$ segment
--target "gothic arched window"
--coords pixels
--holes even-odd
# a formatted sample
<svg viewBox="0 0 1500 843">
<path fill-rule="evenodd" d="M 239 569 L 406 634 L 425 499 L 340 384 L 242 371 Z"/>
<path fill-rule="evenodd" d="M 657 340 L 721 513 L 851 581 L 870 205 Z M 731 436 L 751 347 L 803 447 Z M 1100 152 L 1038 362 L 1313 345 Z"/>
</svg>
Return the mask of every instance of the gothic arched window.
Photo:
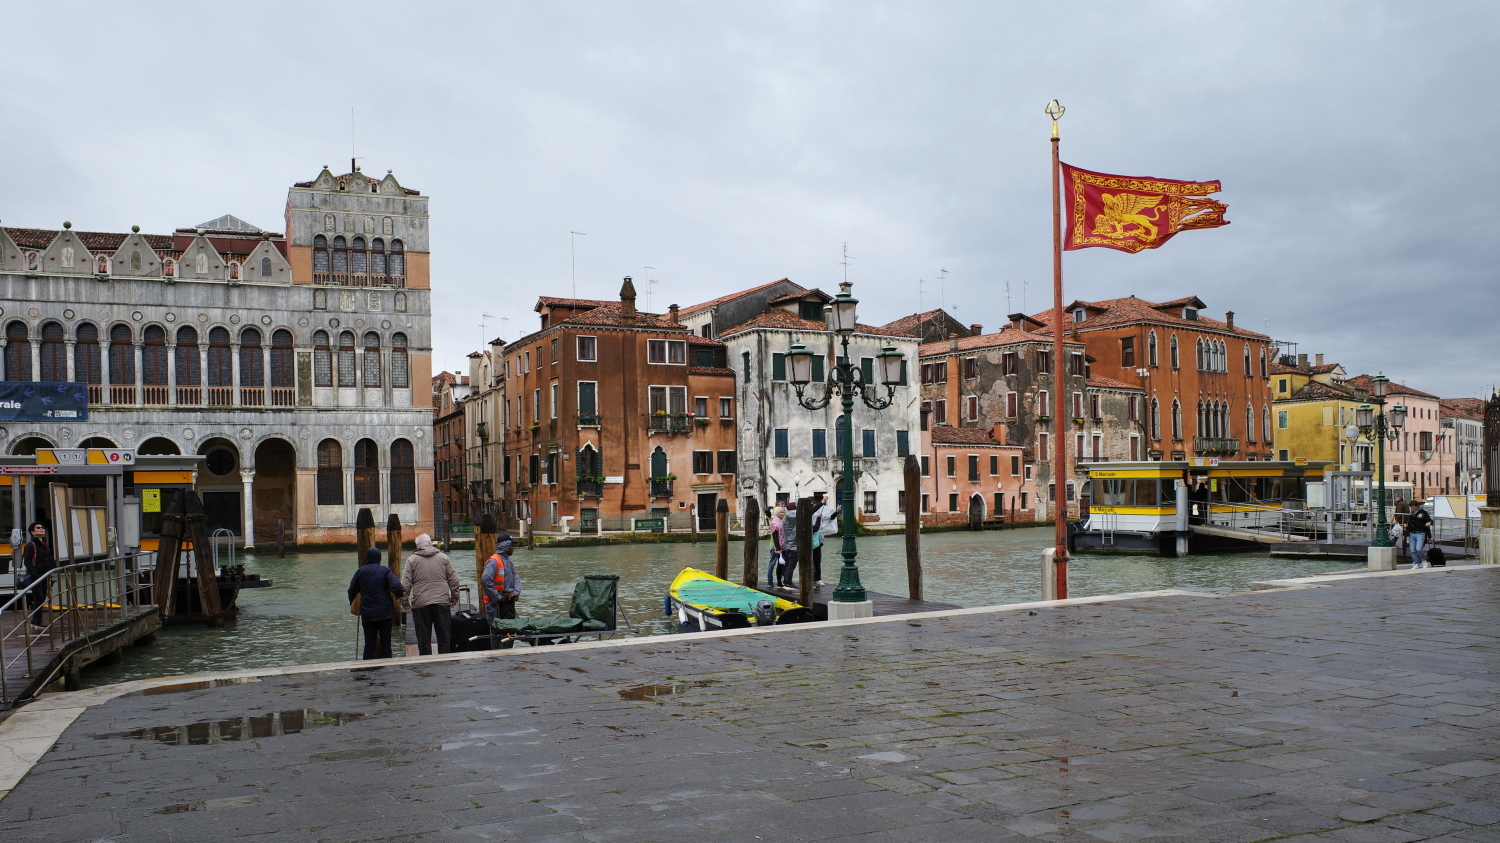
<svg viewBox="0 0 1500 843">
<path fill-rule="evenodd" d="M 315 235 L 313 247 L 313 272 L 326 273 L 330 271 L 330 259 L 328 242 L 324 234 Z"/>
<path fill-rule="evenodd" d="M 231 337 L 227 329 L 221 326 L 212 328 L 209 332 L 207 377 L 209 387 L 230 387 L 233 383 Z"/>
<path fill-rule="evenodd" d="M 352 243 L 350 270 L 352 275 L 365 275 L 368 271 L 368 256 L 366 246 L 366 241 L 363 236 L 354 236 Z"/>
<path fill-rule="evenodd" d="M 1174 334 L 1169 337 L 1169 359 L 1170 367 L 1175 370 L 1180 368 L 1179 347 L 1177 336 Z"/>
<path fill-rule="evenodd" d="M 393 239 L 390 244 L 390 254 L 388 260 L 388 275 L 395 278 L 405 277 L 404 251 L 404 245 L 400 239 Z"/>
<path fill-rule="evenodd" d="M 41 328 L 40 371 L 40 380 L 47 382 L 61 382 L 67 380 L 67 361 L 65 329 L 59 322 L 46 322 Z"/>
<path fill-rule="evenodd" d="M 336 274 L 344 274 L 349 271 L 348 260 L 347 242 L 343 236 L 336 236 L 333 241 L 332 264 L 332 272 Z"/>
<path fill-rule="evenodd" d="M 240 364 L 240 386 L 248 388 L 264 388 L 264 358 L 262 352 L 262 334 L 257 328 L 247 327 L 242 331 L 239 350 Z"/>
<path fill-rule="evenodd" d="M 1160 440 L 1161 434 L 1160 401 L 1153 397 L 1151 404 L 1150 429 L 1150 438 L 1154 441 Z"/>
<path fill-rule="evenodd" d="M 363 366 L 364 387 L 381 387 L 381 352 L 379 335 L 371 330 L 364 335 Z"/>
<path fill-rule="evenodd" d="M 1171 414 L 1172 434 L 1174 440 L 1182 440 L 1182 415 L 1180 402 L 1175 398 L 1172 403 Z"/>
<path fill-rule="evenodd" d="M 332 439 L 326 439 L 319 443 L 317 451 L 316 497 L 318 505 L 342 505 L 344 501 L 343 466 L 342 449 L 340 443 Z"/>
<path fill-rule="evenodd" d="M 408 439 L 398 438 L 390 445 L 390 504 L 413 504 L 417 502 L 414 454 L 414 447 Z"/>
<path fill-rule="evenodd" d="M 399 332 L 392 335 L 391 370 L 392 388 L 410 388 L 410 376 L 407 338 L 405 334 Z"/>
<path fill-rule="evenodd" d="M 147 386 L 166 386 L 168 382 L 168 357 L 166 345 L 166 332 L 160 325 L 149 325 L 143 330 L 142 367 L 142 383 Z"/>
<path fill-rule="evenodd" d="M 1158 358 L 1158 346 L 1156 333 L 1153 329 L 1149 334 L 1148 339 L 1148 366 L 1154 368 L 1159 365 Z"/>
<path fill-rule="evenodd" d="M 329 336 L 327 332 L 319 330 L 314 332 L 313 341 L 314 385 L 318 387 L 333 387 L 331 350 Z"/>
<path fill-rule="evenodd" d="M 90 384 L 102 384 L 102 370 L 101 351 L 98 344 L 99 334 L 97 326 L 91 323 L 83 323 L 77 326 L 75 333 L 76 342 L 74 350 L 74 382 Z"/>
<path fill-rule="evenodd" d="M 379 461 L 378 448 L 373 440 L 367 438 L 357 441 L 354 450 L 354 504 L 380 504 L 379 472 L 378 465 Z"/>
<path fill-rule="evenodd" d="M 260 262 L 260 277 L 267 278 L 273 277 L 273 266 L 270 256 L 263 256 Z"/>
<path fill-rule="evenodd" d="M 270 354 L 270 385 L 274 388 L 291 388 L 295 386 L 295 364 L 294 341 L 292 333 L 286 329 L 277 329 L 272 336 Z"/>
<path fill-rule="evenodd" d="M 338 353 L 338 383 L 340 387 L 352 387 L 356 386 L 355 338 L 353 332 L 345 331 L 340 334 Z"/>
<path fill-rule="evenodd" d="M 378 237 L 373 239 L 371 247 L 369 272 L 374 282 L 377 278 L 382 284 L 387 273 L 387 258 L 385 250 L 385 241 Z"/>
<path fill-rule="evenodd" d="M 175 356 L 176 382 L 180 389 L 186 387 L 199 388 L 202 384 L 201 363 L 198 332 L 192 326 L 182 326 L 177 330 Z M 197 403 L 198 398 L 193 400 L 185 403 Z"/>
<path fill-rule="evenodd" d="M 109 365 L 111 387 L 129 387 L 133 389 L 136 375 L 134 349 L 132 343 L 132 331 L 128 325 L 116 324 L 110 330 Z"/>
</svg>

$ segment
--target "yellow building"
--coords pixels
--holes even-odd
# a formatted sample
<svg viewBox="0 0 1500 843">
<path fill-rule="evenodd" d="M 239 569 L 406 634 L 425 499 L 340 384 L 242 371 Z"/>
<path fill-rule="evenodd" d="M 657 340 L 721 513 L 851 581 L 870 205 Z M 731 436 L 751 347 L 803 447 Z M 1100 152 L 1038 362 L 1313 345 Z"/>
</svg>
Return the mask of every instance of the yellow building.
<svg viewBox="0 0 1500 843">
<path fill-rule="evenodd" d="M 1301 458 L 1336 463 L 1338 470 L 1350 470 L 1357 461 L 1366 470 L 1374 460 L 1372 443 L 1362 439 L 1351 440 L 1345 437 L 1345 429 L 1354 422 L 1355 409 L 1369 401 L 1367 393 L 1346 383 L 1346 372 L 1338 363 L 1323 363 L 1323 355 L 1318 354 L 1314 363 L 1308 364 L 1307 355 L 1299 355 L 1293 364 L 1286 358 L 1271 367 L 1271 385 L 1273 394 L 1275 459 L 1283 461 Z"/>
</svg>

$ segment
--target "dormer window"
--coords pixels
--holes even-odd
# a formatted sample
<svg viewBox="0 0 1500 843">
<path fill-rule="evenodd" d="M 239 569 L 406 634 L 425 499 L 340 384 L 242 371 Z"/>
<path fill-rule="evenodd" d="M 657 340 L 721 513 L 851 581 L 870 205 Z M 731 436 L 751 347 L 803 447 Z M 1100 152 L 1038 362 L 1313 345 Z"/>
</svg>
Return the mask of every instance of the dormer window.
<svg viewBox="0 0 1500 843">
<path fill-rule="evenodd" d="M 824 321 L 824 305 L 819 301 L 804 301 L 799 302 L 799 315 L 801 319 L 812 321 Z"/>
<path fill-rule="evenodd" d="M 1073 318 L 1075 323 L 1080 323 L 1085 321 L 1087 317 L 1086 310 L 1083 308 L 1078 308 L 1073 311 Z"/>
<path fill-rule="evenodd" d="M 1196 308 L 1188 307 L 1184 307 L 1183 312 L 1183 317 L 1185 320 L 1194 321 L 1198 321 L 1198 311 Z"/>
</svg>

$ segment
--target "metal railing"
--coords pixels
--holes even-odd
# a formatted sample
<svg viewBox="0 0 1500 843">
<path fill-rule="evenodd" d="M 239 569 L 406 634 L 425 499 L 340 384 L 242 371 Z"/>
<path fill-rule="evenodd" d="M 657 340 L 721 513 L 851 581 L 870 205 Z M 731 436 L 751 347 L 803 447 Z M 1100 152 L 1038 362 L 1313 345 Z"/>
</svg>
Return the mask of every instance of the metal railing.
<svg viewBox="0 0 1500 843">
<path fill-rule="evenodd" d="M 1233 455 L 1238 453 L 1240 449 L 1240 440 L 1236 438 L 1202 437 L 1193 437 L 1194 451 L 1200 454 L 1217 455 Z"/>
<path fill-rule="evenodd" d="M 54 653 L 81 639 L 85 640 L 123 621 L 131 609 L 150 605 L 151 580 L 139 574 L 154 567 L 154 552 L 141 552 L 62 566 L 20 589 L 0 607 L 0 621 L 9 620 L 13 622 L 0 636 L 0 702 L 13 703 L 11 674 L 25 660 L 24 678 L 29 680 L 49 664 L 36 664 L 36 645 L 45 644 L 45 653 Z"/>
</svg>

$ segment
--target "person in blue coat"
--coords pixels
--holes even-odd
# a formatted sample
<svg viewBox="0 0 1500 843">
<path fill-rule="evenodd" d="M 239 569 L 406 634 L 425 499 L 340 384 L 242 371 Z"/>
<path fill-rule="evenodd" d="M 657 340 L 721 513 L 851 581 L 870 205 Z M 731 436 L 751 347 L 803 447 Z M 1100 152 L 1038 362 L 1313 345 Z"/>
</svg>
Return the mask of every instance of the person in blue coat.
<svg viewBox="0 0 1500 843">
<path fill-rule="evenodd" d="M 352 577 L 348 590 L 348 599 L 352 603 L 357 595 L 360 599 L 360 618 L 364 633 L 363 659 L 392 658 L 391 634 L 395 608 L 392 597 L 400 598 L 405 594 L 399 580 L 390 569 L 381 564 L 383 555 L 379 548 L 371 547 L 366 551 L 364 562 Z"/>
</svg>

